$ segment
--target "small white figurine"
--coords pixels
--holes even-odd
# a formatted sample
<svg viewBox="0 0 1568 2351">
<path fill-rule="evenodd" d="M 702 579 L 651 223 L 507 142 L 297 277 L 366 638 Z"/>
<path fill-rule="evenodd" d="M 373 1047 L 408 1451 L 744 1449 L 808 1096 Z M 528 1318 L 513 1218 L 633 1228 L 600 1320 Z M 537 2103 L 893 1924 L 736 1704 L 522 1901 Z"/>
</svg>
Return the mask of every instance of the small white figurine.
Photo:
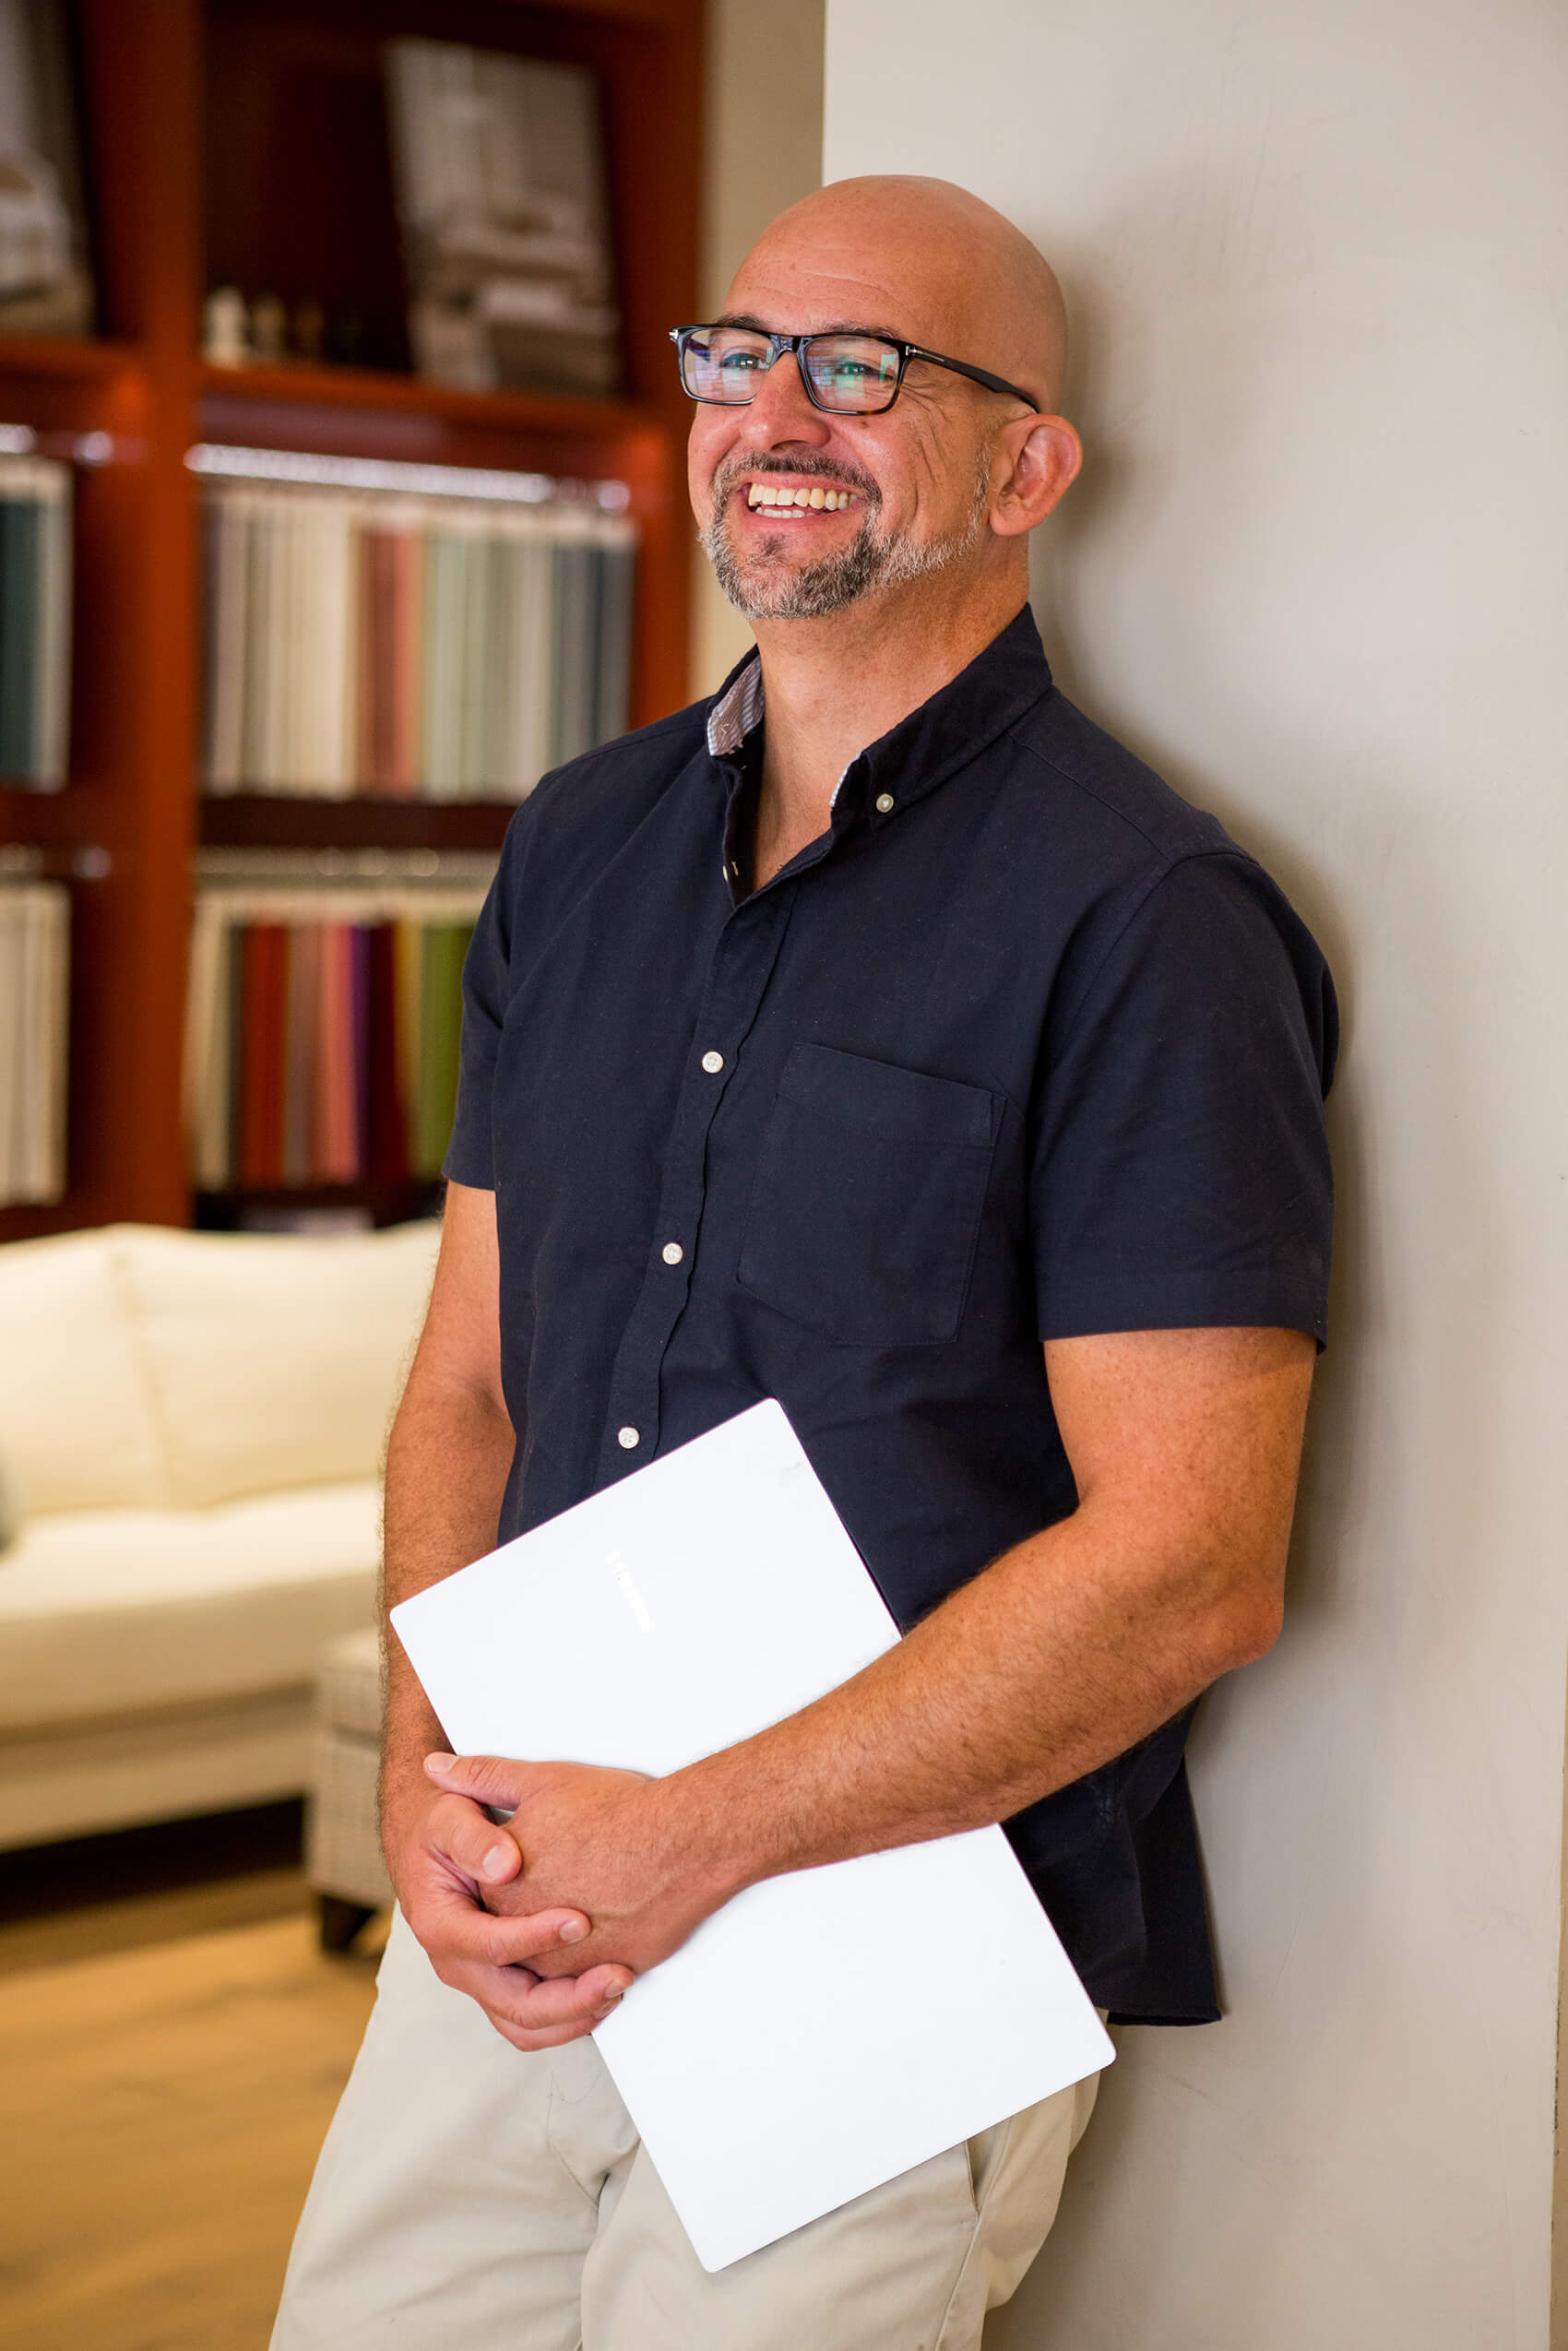
<svg viewBox="0 0 1568 2351">
<path fill-rule="evenodd" d="M 251 359 L 246 305 L 242 292 L 232 285 L 218 288 L 208 296 L 204 308 L 203 355 L 210 364 L 225 367 L 244 367 Z"/>
</svg>

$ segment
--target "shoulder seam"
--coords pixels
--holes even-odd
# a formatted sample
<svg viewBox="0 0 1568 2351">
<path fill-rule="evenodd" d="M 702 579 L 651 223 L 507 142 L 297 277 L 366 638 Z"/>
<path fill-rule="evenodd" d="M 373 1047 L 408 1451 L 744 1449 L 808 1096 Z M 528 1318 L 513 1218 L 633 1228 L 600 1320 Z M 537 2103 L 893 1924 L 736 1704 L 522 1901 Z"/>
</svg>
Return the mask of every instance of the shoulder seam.
<svg viewBox="0 0 1568 2351">
<path fill-rule="evenodd" d="M 1100 805 L 1146 841 L 1154 850 L 1170 862 L 1179 862 L 1183 855 L 1209 853 L 1205 850 L 1173 852 L 1166 849 L 1136 818 L 1115 805 L 1088 780 L 1070 769 L 1029 741 L 1015 727 L 1008 730 L 1008 738 L 1021 750 Z M 1139 761 L 1140 768 L 1146 765 Z"/>
<path fill-rule="evenodd" d="M 1071 1030 L 1105 968 L 1130 929 L 1149 900 L 1175 871 L 1187 864 L 1214 860 L 1230 859 L 1250 866 L 1256 863 L 1234 843 L 1227 842 L 1165 854 L 1162 864 L 1147 880 L 1103 950 L 1092 971 L 1086 976 L 1075 1000 L 1063 1015 L 1066 1030 Z"/>
<path fill-rule="evenodd" d="M 693 715 L 705 706 L 694 705 L 592 747 L 544 771 L 519 807 L 529 805 L 540 791 L 588 763 L 611 760 L 636 745 L 642 745 L 687 721 L 698 744 L 706 741 L 702 725 Z"/>
<path fill-rule="evenodd" d="M 612 755 L 630 746 L 685 725 L 695 732 L 700 740 L 704 739 L 705 721 L 696 715 L 707 708 L 706 703 L 686 706 L 677 711 L 623 733 L 576 755 L 573 760 L 562 763 L 563 767 L 576 765 L 579 761 Z"/>
</svg>

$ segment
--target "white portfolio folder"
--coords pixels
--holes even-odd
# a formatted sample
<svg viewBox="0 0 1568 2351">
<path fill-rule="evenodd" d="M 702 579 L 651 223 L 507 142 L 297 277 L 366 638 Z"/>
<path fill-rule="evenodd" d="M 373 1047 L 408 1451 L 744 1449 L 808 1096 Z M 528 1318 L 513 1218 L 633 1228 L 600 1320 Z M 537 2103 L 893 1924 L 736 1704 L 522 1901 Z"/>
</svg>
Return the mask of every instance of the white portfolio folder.
<svg viewBox="0 0 1568 2351">
<path fill-rule="evenodd" d="M 594 2037 L 701 2262 L 710 2272 L 730 2263 L 1109 2063 L 1112 2046 L 1000 1828 L 990 1827 L 764 1881 L 713 1915 L 675 1955 L 637 1980 Z M 392 1609 L 392 1621 L 456 1751 L 627 1767 L 661 1775 L 760 1730 L 849 1678 L 897 1640 L 894 1623 L 778 1402 L 766 1400 Z"/>
</svg>

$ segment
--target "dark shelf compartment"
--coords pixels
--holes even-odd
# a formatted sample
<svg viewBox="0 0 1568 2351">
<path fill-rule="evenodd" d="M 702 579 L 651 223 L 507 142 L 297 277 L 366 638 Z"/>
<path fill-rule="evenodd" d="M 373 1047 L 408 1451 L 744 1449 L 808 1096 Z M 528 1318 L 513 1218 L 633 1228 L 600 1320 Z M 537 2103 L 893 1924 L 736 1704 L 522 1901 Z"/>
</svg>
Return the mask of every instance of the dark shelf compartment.
<svg viewBox="0 0 1568 2351">
<path fill-rule="evenodd" d="M 307 296 L 357 315 L 365 355 L 377 368 L 407 362 L 406 299 L 384 86 L 384 46 L 388 40 L 410 34 L 587 65 L 599 76 L 628 388 L 674 418 L 678 391 L 662 337 L 690 289 L 690 232 L 695 225 L 693 155 L 700 146 L 700 9 L 694 0 L 576 0 L 575 5 L 530 5 L 530 0 L 336 0 L 329 9 L 304 0 L 205 0 L 205 284 L 234 283 L 250 298 L 266 288 L 291 303 Z"/>
<path fill-rule="evenodd" d="M 421 799 L 290 797 L 268 794 L 205 795 L 199 802 L 199 837 L 203 846 L 230 848 L 360 849 L 498 850 L 516 805 L 510 801 L 435 801 Z"/>
</svg>

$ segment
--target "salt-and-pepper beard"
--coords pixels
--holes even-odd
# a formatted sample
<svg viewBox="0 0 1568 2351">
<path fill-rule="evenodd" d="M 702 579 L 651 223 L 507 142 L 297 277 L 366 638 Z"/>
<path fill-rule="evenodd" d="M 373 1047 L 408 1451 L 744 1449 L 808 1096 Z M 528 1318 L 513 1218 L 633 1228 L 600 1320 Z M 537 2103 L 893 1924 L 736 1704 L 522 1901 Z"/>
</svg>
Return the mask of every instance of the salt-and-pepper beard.
<svg viewBox="0 0 1568 2351">
<path fill-rule="evenodd" d="M 725 598 L 747 620 L 826 617 L 869 593 L 906 584 L 942 570 L 971 552 L 980 539 L 989 493 L 992 447 L 981 451 L 970 514 L 958 530 L 934 540 L 912 541 L 906 531 L 885 536 L 879 528 L 883 497 L 874 481 L 859 471 L 808 459 L 777 467 L 738 462 L 720 469 L 714 481 L 712 517 L 698 535 Z M 819 477 L 856 489 L 865 503 L 865 515 L 852 540 L 845 546 L 770 583 L 754 577 L 774 552 L 783 553 L 790 524 L 747 564 L 738 559 L 728 528 L 729 497 L 741 477 L 772 474 Z"/>
</svg>

